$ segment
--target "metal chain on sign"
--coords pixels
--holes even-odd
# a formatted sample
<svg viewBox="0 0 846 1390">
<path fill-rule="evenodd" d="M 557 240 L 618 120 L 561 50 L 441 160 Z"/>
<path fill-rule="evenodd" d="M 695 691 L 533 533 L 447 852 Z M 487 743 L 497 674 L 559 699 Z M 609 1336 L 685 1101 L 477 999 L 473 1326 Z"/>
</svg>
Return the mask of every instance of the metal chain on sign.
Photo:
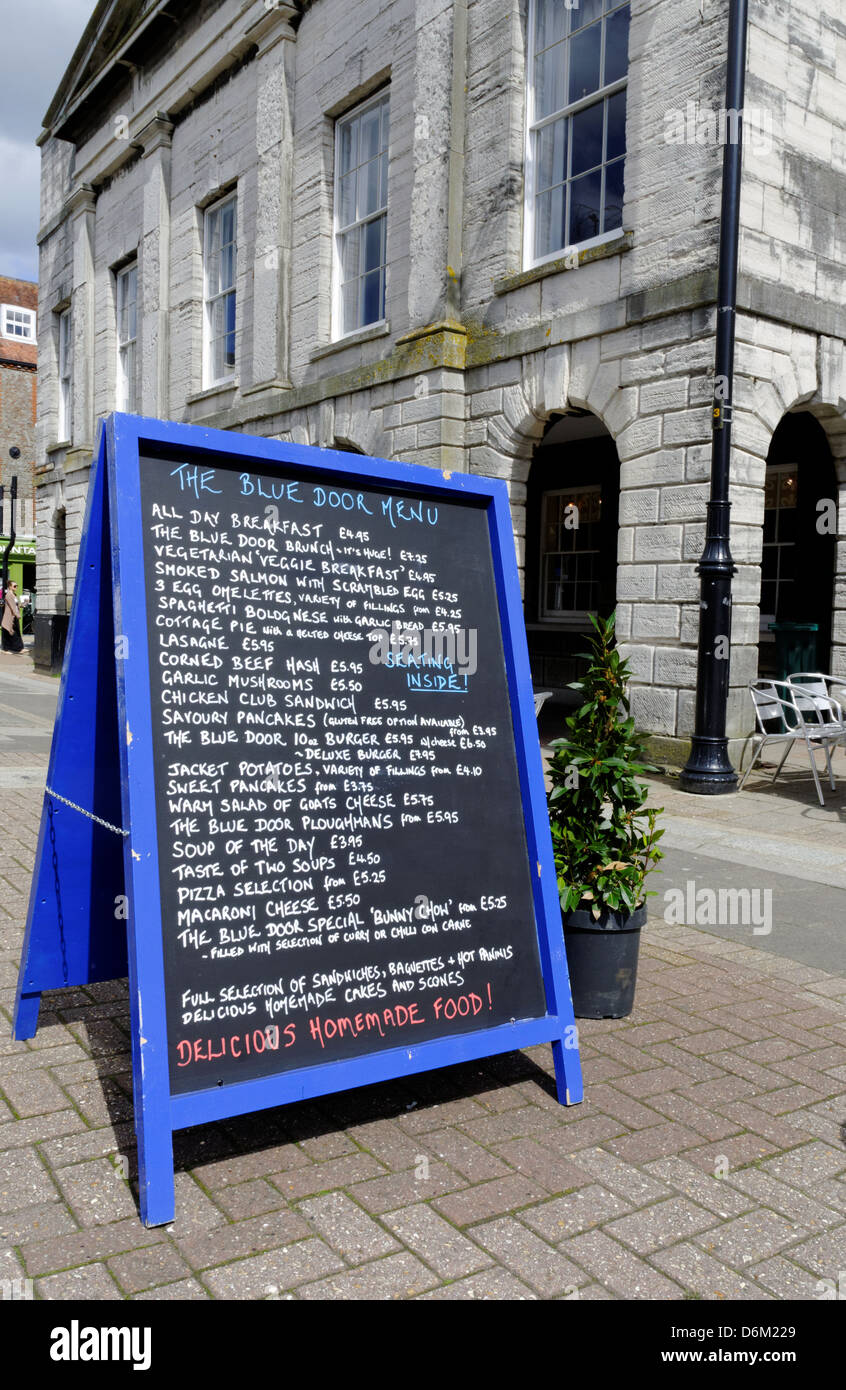
<svg viewBox="0 0 846 1390">
<path fill-rule="evenodd" d="M 129 831 L 113 824 L 103 819 L 54 791 L 49 786 L 45 788 L 47 795 L 78 812 L 95 823 L 123 837 L 128 837 Z M 52 819 L 52 808 L 50 814 Z"/>
</svg>

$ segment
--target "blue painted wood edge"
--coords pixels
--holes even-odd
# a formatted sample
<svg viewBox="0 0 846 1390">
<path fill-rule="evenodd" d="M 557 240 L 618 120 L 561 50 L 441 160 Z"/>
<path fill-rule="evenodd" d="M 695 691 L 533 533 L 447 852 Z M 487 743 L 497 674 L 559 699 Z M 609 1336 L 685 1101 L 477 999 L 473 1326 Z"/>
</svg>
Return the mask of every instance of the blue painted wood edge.
<svg viewBox="0 0 846 1390">
<path fill-rule="evenodd" d="M 556 1054 L 556 1073 L 563 1067 L 562 1103 L 575 1104 L 583 1099 L 583 1079 L 568 971 L 543 769 L 515 551 L 509 498 L 504 485 L 495 495 L 488 514 L 513 724 L 533 892 L 541 963 L 550 1013 L 560 1018 L 562 1050 Z"/>
<path fill-rule="evenodd" d="M 124 660 L 117 663 L 118 717 L 124 826 L 131 831 L 124 845 L 125 889 L 128 900 L 128 952 L 134 1104 L 142 1220 L 148 1225 L 161 1224 L 173 1218 L 173 1160 L 165 997 L 165 980 L 160 901 L 152 730 L 147 635 L 147 605 L 144 581 L 138 443 L 132 417 L 113 416 L 106 422 L 115 640 L 123 639 Z"/>
<path fill-rule="evenodd" d="M 484 505 L 497 495 L 507 496 L 507 487 L 501 480 L 334 450 L 220 430 L 115 413 L 108 417 L 118 438 L 129 447 L 133 440 L 143 454 L 144 442 L 190 451 L 218 453 L 223 456 L 220 464 L 230 466 L 239 459 L 273 469 L 289 465 L 314 473 L 333 473 L 382 486 L 392 484 L 410 491 L 476 498 Z"/>
</svg>

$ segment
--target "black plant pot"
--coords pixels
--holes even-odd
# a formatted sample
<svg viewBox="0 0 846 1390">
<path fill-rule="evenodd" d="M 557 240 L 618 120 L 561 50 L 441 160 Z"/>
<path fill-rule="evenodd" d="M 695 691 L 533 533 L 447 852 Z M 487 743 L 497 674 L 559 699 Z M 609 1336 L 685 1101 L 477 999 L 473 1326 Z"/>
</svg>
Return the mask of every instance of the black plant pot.
<svg viewBox="0 0 846 1390">
<path fill-rule="evenodd" d="M 641 929 L 646 920 L 646 904 L 642 903 L 633 912 L 604 909 L 599 919 L 594 920 L 589 910 L 579 908 L 562 914 L 566 950 L 575 1015 L 581 1018 L 620 1018 L 628 1016 L 633 1010 Z"/>
</svg>

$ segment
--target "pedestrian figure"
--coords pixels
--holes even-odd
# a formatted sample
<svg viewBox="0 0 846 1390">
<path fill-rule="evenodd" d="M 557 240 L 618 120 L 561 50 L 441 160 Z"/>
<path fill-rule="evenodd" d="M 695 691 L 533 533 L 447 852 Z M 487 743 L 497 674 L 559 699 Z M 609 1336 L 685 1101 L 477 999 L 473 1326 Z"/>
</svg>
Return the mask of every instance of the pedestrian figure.
<svg viewBox="0 0 846 1390">
<path fill-rule="evenodd" d="M 24 642 L 21 634 L 20 615 L 16 592 L 16 581 L 9 581 L 4 597 L 3 614 L 1 625 L 2 631 L 2 651 L 20 654 L 24 649 Z"/>
</svg>

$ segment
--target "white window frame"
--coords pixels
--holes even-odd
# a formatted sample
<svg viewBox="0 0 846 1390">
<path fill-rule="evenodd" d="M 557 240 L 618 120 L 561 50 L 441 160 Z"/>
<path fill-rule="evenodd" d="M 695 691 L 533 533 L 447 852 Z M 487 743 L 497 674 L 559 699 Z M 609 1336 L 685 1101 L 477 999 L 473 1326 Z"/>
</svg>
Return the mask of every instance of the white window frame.
<svg viewBox="0 0 846 1390">
<path fill-rule="evenodd" d="M 544 626 L 562 626 L 583 625 L 588 619 L 591 613 L 596 614 L 598 609 L 574 610 L 548 610 L 546 606 L 546 590 L 545 561 L 548 554 L 561 552 L 550 552 L 545 547 L 545 537 L 547 521 L 547 510 L 549 499 L 561 497 L 578 498 L 590 494 L 598 495 L 601 503 L 602 499 L 602 488 L 600 484 L 588 484 L 583 486 L 573 486 L 545 491 L 542 495 L 541 502 L 538 591 L 538 623 Z M 593 550 L 577 552 L 595 554 L 601 556 L 601 546 Z"/>
<path fill-rule="evenodd" d="M 388 256 L 387 247 L 388 194 L 386 186 L 384 205 L 379 209 L 342 227 L 339 222 L 340 202 L 340 142 L 343 129 L 373 106 L 388 105 L 388 144 L 385 149 L 389 159 L 390 139 L 390 88 L 383 88 L 370 98 L 337 119 L 335 123 L 333 212 L 332 338 L 334 342 L 363 331 L 380 327 L 386 323 L 387 273 Z M 342 239 L 353 230 L 377 219 L 385 220 L 385 260 L 381 267 L 383 274 L 383 300 L 381 316 L 365 324 L 357 323 L 354 327 L 346 328 L 343 320 Z"/>
<path fill-rule="evenodd" d="M 236 377 L 238 333 L 237 325 L 238 197 L 236 188 L 203 209 L 203 389 L 211 389 L 218 386 L 232 383 Z M 231 204 L 234 210 L 234 253 L 232 285 L 223 290 L 210 291 L 210 242 L 212 217 Z M 235 363 L 221 375 L 216 375 L 213 370 L 213 347 L 215 342 L 212 319 L 215 303 L 231 295 L 235 297 Z"/>
<path fill-rule="evenodd" d="M 136 413 L 137 401 L 137 281 L 138 263 L 137 258 L 115 272 L 115 299 L 117 362 L 116 381 L 116 407 L 119 412 Z M 131 304 L 135 305 L 135 334 L 124 338 L 122 334 L 123 310 Z M 132 298 L 122 302 L 122 296 L 131 281 L 133 290 Z"/>
<path fill-rule="evenodd" d="M 524 202 L 523 269 L 528 270 L 566 257 L 575 250 L 585 250 L 621 238 L 623 227 L 617 228 L 563 247 L 540 257 L 535 257 L 535 181 L 536 177 L 535 134 L 545 126 L 576 114 L 580 111 L 626 90 L 628 85 L 628 68 L 625 76 L 554 112 L 535 122 L 535 43 L 537 0 L 529 0 L 528 36 L 526 78 L 526 124 Z M 603 110 L 603 153 L 607 132 L 607 110 Z M 604 63 L 605 53 L 604 24 L 600 63 Z M 602 208 L 604 212 L 604 171 Z M 622 159 L 628 160 L 628 147 Z"/>
<path fill-rule="evenodd" d="M 64 442 L 72 440 L 73 418 L 73 365 L 72 312 L 70 307 L 58 313 L 57 373 L 58 377 L 58 442 Z"/>
<path fill-rule="evenodd" d="M 4 339 L 22 343 L 36 343 L 36 315 L 35 311 L 16 304 L 4 303 L 0 307 L 2 314 L 2 321 L 0 321 L 0 330 Z M 21 324 L 27 331 L 20 333 L 8 330 L 8 320 L 10 316 L 20 316 Z"/>
</svg>

